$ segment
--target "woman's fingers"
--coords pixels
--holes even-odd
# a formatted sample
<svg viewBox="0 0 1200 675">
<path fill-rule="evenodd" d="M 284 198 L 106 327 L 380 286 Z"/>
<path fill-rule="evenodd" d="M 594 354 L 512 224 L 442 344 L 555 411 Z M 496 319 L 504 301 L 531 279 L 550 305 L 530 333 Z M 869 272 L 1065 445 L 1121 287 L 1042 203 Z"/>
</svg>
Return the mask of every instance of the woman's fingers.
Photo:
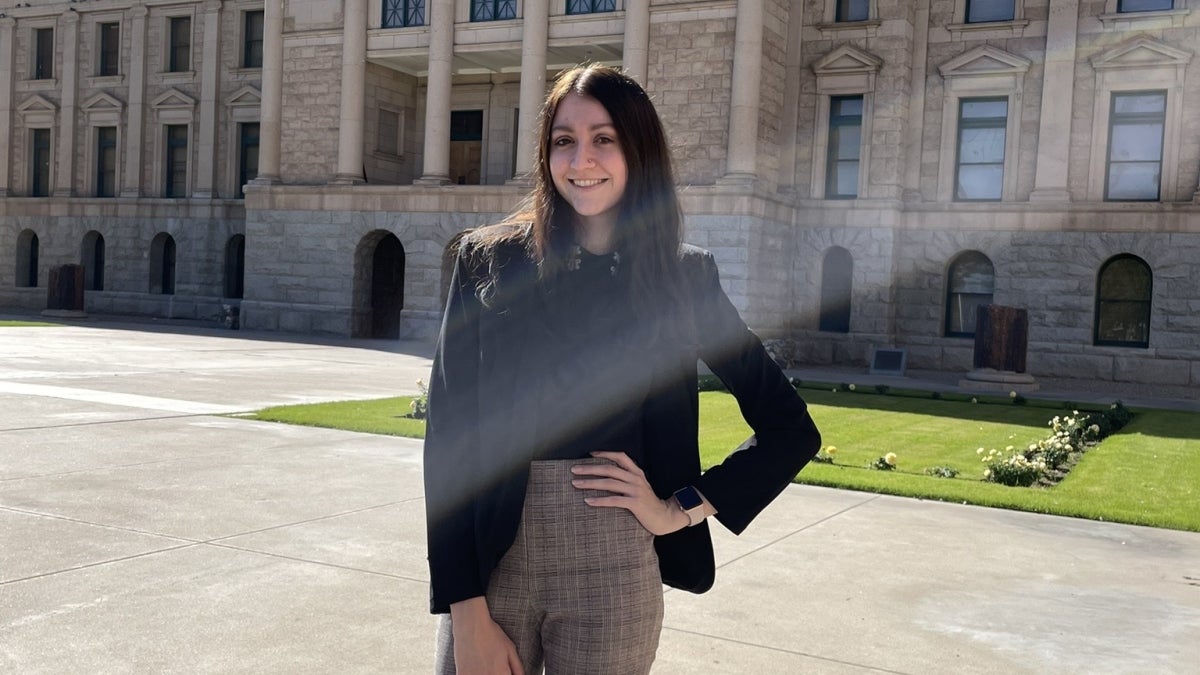
<svg viewBox="0 0 1200 675">
<path fill-rule="evenodd" d="M 604 478 L 606 479 L 574 479 L 572 482 L 575 487 L 582 489 L 597 490 L 611 492 L 626 495 L 634 495 L 638 490 L 638 486 L 632 484 L 621 480 Z"/>
<path fill-rule="evenodd" d="M 597 458 L 608 459 L 627 471 L 639 476 L 645 476 L 641 469 L 626 453 L 613 451 L 595 451 L 590 454 Z"/>
</svg>

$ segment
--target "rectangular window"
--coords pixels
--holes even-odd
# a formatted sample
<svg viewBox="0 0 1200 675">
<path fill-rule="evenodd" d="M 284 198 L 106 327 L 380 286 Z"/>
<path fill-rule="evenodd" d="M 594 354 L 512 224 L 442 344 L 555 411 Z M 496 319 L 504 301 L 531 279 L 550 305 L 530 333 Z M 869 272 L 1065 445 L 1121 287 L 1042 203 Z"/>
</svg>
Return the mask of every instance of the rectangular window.
<svg viewBox="0 0 1200 675">
<path fill-rule="evenodd" d="M 238 188 L 238 198 L 244 198 L 244 186 L 258 175 L 259 139 L 260 128 L 258 123 L 242 123 L 240 127 L 239 183 Z"/>
<path fill-rule="evenodd" d="M 1106 189 L 1105 199 L 1116 201 L 1154 201 L 1159 199 L 1166 106 L 1166 91 L 1151 92 L 1129 92 L 1113 93 L 1110 116 Z"/>
<path fill-rule="evenodd" d="M 1002 199 L 1008 103 L 1007 98 L 960 99 L 959 110 L 958 143 L 955 182 L 955 201 L 996 201 Z"/>
<path fill-rule="evenodd" d="M 99 40 L 98 68 L 97 75 L 102 76 L 116 76 L 119 72 L 120 27 L 118 22 L 98 24 Z"/>
<path fill-rule="evenodd" d="M 828 152 L 826 170 L 826 199 L 852 199 L 857 197 L 862 129 L 863 95 L 831 97 L 830 104 Z"/>
<path fill-rule="evenodd" d="M 187 187 L 188 133 L 188 125 L 167 125 L 166 130 L 166 172 L 165 197 L 187 197 Z"/>
<path fill-rule="evenodd" d="M 1005 21 L 1012 21 L 1015 17 L 1015 7 L 1014 0 L 966 0 L 966 6 L 965 19 L 967 23 L 975 23 Z"/>
<path fill-rule="evenodd" d="M 869 0 L 836 0 L 835 19 L 836 22 L 849 22 L 866 21 L 869 17 Z"/>
<path fill-rule="evenodd" d="M 475 22 L 512 19 L 516 19 L 515 0 L 471 0 L 471 12 L 470 21 Z"/>
<path fill-rule="evenodd" d="M 378 112 L 378 137 L 377 150 L 382 153 L 390 155 L 401 155 L 400 136 L 400 117 L 399 113 L 381 108 Z"/>
<path fill-rule="evenodd" d="M 191 17 L 170 17 L 169 22 L 169 59 L 168 68 L 169 72 L 185 72 L 190 71 L 191 30 Z"/>
<path fill-rule="evenodd" d="M 263 63 L 264 12 L 260 10 L 248 11 L 244 13 L 243 34 L 243 68 L 261 68 Z"/>
<path fill-rule="evenodd" d="M 586 14 L 616 11 L 616 0 L 567 0 L 566 13 L 570 15 L 575 14 Z"/>
<path fill-rule="evenodd" d="M 97 197 L 115 197 L 116 191 L 117 128 L 113 127 L 97 127 L 96 132 L 96 185 L 95 192 Z"/>
<path fill-rule="evenodd" d="M 38 80 L 53 79 L 54 75 L 54 28 L 40 28 L 33 31 L 34 41 L 34 56 L 33 79 Z"/>
<path fill-rule="evenodd" d="M 1118 12 L 1122 13 L 1131 12 L 1156 11 L 1170 10 L 1174 8 L 1173 0 L 1119 0 L 1118 5 Z"/>
<path fill-rule="evenodd" d="M 32 134 L 32 155 L 30 188 L 30 195 L 36 197 L 48 196 L 50 191 L 50 174 L 51 144 L 50 129 L 33 129 Z"/>
<path fill-rule="evenodd" d="M 417 26 L 425 26 L 425 0 L 383 0 L 383 11 L 382 28 L 393 28 Z"/>
</svg>

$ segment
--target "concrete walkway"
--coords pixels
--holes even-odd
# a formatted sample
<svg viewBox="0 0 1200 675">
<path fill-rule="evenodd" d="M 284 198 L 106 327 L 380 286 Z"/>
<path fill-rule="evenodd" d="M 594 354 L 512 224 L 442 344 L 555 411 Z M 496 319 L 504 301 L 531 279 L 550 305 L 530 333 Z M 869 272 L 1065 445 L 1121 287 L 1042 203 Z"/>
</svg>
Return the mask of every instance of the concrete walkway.
<svg viewBox="0 0 1200 675">
<path fill-rule="evenodd" d="M 215 415 L 274 404 L 408 394 L 428 371 L 428 345 L 351 341 L 319 342 L 284 336 L 104 322 L 63 327 L 0 328 L 0 673 L 430 673 L 435 622 L 427 608 L 419 441 L 279 425 Z M 702 597 L 670 590 L 657 673 L 1195 673 L 1200 671 L 1200 535 L 793 485 L 739 538 L 717 528 L 717 588 Z"/>
</svg>

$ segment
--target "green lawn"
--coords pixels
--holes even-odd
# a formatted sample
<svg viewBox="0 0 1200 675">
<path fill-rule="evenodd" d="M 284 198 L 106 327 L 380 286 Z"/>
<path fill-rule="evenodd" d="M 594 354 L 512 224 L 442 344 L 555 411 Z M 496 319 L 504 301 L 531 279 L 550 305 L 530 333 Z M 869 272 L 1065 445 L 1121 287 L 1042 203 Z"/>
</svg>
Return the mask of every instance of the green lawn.
<svg viewBox="0 0 1200 675">
<path fill-rule="evenodd" d="M 59 324 L 35 321 L 13 320 L 0 320 L 0 327 L 40 327 L 55 326 Z"/>
<path fill-rule="evenodd" d="M 1132 423 L 1088 452 L 1064 481 L 1052 488 L 1015 488 L 981 481 L 983 467 L 975 450 L 980 447 L 1003 449 L 1008 445 L 1020 447 L 1049 434 L 1048 419 L 1067 412 L 1058 404 L 1031 401 L 1025 406 L 1012 405 L 1000 397 L 981 404 L 962 400 L 934 400 L 926 396 L 898 396 L 802 389 L 827 445 L 837 446 L 836 464 L 809 464 L 797 478 L 797 482 L 824 486 L 1195 531 L 1200 531 L 1200 414 L 1140 409 Z M 422 438 L 424 422 L 406 418 L 411 397 L 279 407 L 259 411 L 252 418 L 274 421 Z M 716 463 L 751 434 L 729 393 L 701 392 L 701 453 L 705 467 Z M 871 471 L 865 465 L 889 451 L 898 455 L 896 471 Z M 953 467 L 961 473 L 954 479 L 926 477 L 924 469 L 937 465 Z"/>
</svg>

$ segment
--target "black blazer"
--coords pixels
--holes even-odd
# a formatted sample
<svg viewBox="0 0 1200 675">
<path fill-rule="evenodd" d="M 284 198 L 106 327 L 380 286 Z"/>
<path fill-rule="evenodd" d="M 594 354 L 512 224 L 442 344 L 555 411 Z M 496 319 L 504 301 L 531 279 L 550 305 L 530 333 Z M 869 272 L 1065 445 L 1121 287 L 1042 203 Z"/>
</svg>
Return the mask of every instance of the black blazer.
<svg viewBox="0 0 1200 675">
<path fill-rule="evenodd" d="M 530 461 L 538 444 L 539 410 L 537 380 L 550 339 L 535 265 L 521 246 L 503 246 L 481 260 L 470 252 L 469 239 L 455 266 L 431 378 L 424 458 L 432 612 L 445 613 L 454 602 L 485 594 L 492 571 L 514 540 L 523 505 Z M 712 254 L 688 245 L 680 251 L 691 307 L 681 308 L 693 317 L 696 339 L 689 344 L 669 344 L 655 350 L 645 376 L 646 398 L 643 409 L 643 470 L 656 493 L 664 499 L 683 486 L 693 485 L 718 509 L 717 520 L 737 534 L 778 495 L 820 448 L 820 435 L 798 394 L 741 319 L 721 287 Z M 701 474 L 698 445 L 697 359 L 701 359 L 729 388 L 754 434 L 754 443 Z M 705 523 L 655 539 L 664 584 L 698 593 L 710 589 L 716 572 L 709 527 Z M 499 278 L 494 296 L 482 303 L 476 289 L 481 278 L 490 273 Z"/>
</svg>

